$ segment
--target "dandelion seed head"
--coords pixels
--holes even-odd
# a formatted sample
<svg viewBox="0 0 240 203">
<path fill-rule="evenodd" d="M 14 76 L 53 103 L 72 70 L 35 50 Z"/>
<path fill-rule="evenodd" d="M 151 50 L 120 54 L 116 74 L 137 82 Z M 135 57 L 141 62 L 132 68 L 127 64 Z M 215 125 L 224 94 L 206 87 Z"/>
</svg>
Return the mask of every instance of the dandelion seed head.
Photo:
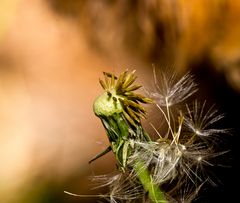
<svg viewBox="0 0 240 203">
<path fill-rule="evenodd" d="M 177 183 L 174 187 L 174 191 L 182 188 L 184 184 L 192 184 L 196 189 L 195 191 L 191 190 L 188 194 L 182 195 L 181 199 L 177 198 L 177 202 L 191 202 L 194 198 L 199 189 L 203 183 L 208 182 L 214 185 L 216 181 L 210 176 L 209 167 L 215 166 L 214 165 L 211 160 L 223 153 L 214 152 L 215 140 L 220 133 L 226 133 L 226 129 L 218 129 L 215 124 L 224 117 L 222 114 L 218 114 L 218 111 L 211 106 L 208 110 L 206 107 L 206 102 L 202 103 L 195 101 L 192 106 L 186 104 L 187 110 L 178 109 L 173 111 L 172 105 L 179 103 L 174 101 L 170 91 L 166 91 L 154 92 L 153 95 L 158 98 L 160 102 L 157 99 L 157 106 L 167 125 L 166 131 L 165 135 L 159 133 L 156 125 L 151 125 L 158 136 L 158 144 L 154 144 L 146 157 L 147 166 L 151 167 L 154 180 L 158 185 L 166 184 Z M 180 102 L 186 99 L 189 95 L 185 94 L 185 96 L 181 97 L 176 96 Z M 186 81 L 187 77 L 181 80 L 183 84 L 188 84 Z M 177 88 L 180 92 L 184 90 L 184 86 Z M 148 149 L 145 143 L 143 153 L 147 153 L 144 150 Z M 170 88 L 173 83 L 169 85 L 164 86 Z M 176 82 L 176 84 L 181 84 L 180 82 Z M 213 139 L 204 139 L 209 137 Z M 158 89 L 159 91 L 160 86 L 159 84 Z"/>
</svg>

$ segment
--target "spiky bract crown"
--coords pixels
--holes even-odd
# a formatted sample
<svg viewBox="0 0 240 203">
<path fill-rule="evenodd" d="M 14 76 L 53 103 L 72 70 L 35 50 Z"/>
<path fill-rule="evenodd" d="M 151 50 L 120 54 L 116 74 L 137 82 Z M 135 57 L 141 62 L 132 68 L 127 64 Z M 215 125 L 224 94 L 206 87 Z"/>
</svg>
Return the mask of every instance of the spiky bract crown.
<svg viewBox="0 0 240 203">
<path fill-rule="evenodd" d="M 151 99 L 144 96 L 140 94 L 136 94 L 135 91 L 142 87 L 141 85 L 135 85 L 134 83 L 137 78 L 134 71 L 130 72 L 126 71 L 122 73 L 121 73 L 119 77 L 118 77 L 111 73 L 103 72 L 104 76 L 104 80 L 98 80 L 105 91 L 105 93 L 107 96 L 107 100 L 112 103 L 115 108 L 116 108 L 116 113 L 121 107 L 121 111 L 129 123 L 134 126 L 139 123 L 142 118 L 145 118 L 146 112 L 145 108 L 140 104 L 143 103 L 151 103 L 152 101 Z M 115 112 L 113 111 L 111 110 L 111 112 Z"/>
</svg>

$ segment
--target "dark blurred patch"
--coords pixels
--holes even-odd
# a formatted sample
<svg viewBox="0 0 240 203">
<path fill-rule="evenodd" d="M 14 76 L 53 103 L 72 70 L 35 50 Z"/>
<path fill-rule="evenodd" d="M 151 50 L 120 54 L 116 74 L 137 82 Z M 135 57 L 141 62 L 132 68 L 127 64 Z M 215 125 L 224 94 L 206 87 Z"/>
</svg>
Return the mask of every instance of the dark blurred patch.
<svg viewBox="0 0 240 203">
<path fill-rule="evenodd" d="M 237 198 L 237 189 L 234 184 L 239 181 L 239 171 L 240 169 L 238 164 L 240 160 L 238 155 L 239 153 L 239 146 L 240 140 L 239 135 L 240 131 L 239 120 L 240 110 L 239 106 L 240 102 L 240 96 L 238 92 L 234 91 L 226 79 L 226 76 L 215 71 L 214 66 L 210 61 L 206 59 L 201 63 L 196 64 L 193 66 L 200 66 L 193 68 L 194 72 L 193 73 L 196 77 L 197 82 L 199 85 L 199 91 L 200 99 L 207 99 L 208 103 L 215 104 L 220 113 L 224 113 L 225 117 L 219 124 L 219 128 L 226 128 L 230 129 L 230 135 L 222 135 L 222 140 L 219 141 L 219 150 L 230 150 L 227 154 L 219 157 L 220 161 L 218 163 L 224 165 L 213 168 L 214 175 L 221 181 L 217 187 L 207 187 L 203 190 L 201 198 L 196 202 L 204 202 L 208 203 L 213 202 L 234 202 Z"/>
<path fill-rule="evenodd" d="M 61 0 L 49 0 L 48 2 L 50 6 L 53 10 L 59 14 L 66 16 L 72 17 L 76 17 L 81 12 L 81 8 L 82 8 L 86 1 L 84 0 L 83 1 L 79 0 L 67 0 L 69 1 Z"/>
<path fill-rule="evenodd" d="M 81 1 L 64 1 L 50 0 L 49 3 L 50 7 L 57 13 L 65 17 L 71 17 L 74 21 L 82 24 L 78 26 L 84 27 L 84 31 L 87 39 L 89 39 L 93 46 L 98 46 L 101 51 L 105 49 L 105 53 L 111 53 L 112 49 L 119 51 L 118 49 L 124 48 L 129 54 L 137 56 L 144 60 L 151 62 L 165 59 L 166 57 L 173 58 L 174 54 L 174 47 L 178 28 L 173 24 L 171 22 L 171 17 L 162 12 L 166 8 L 157 6 L 152 0 L 150 3 L 146 2 L 132 0 L 130 1 L 114 1 L 110 0 L 98 1 L 91 1 L 87 0 Z"/>
<path fill-rule="evenodd" d="M 3 75 L 1 74 L 14 73 L 15 70 L 16 72 L 16 66 L 14 65 L 16 65 L 12 57 L 7 54 L 2 53 L 2 51 L 0 51 L 0 69 L 1 77 L 3 77 Z"/>
</svg>

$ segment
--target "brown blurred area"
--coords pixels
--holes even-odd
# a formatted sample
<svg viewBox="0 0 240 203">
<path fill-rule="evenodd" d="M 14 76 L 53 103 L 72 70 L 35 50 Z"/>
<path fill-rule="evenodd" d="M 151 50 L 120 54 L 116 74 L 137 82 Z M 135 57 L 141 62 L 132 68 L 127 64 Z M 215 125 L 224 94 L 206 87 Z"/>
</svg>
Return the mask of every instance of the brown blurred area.
<svg viewBox="0 0 240 203">
<path fill-rule="evenodd" d="M 140 1 L 130 0 L 116 1 L 106 0 L 100 1 L 50 0 L 52 8 L 61 15 L 78 21 L 80 27 L 84 27 L 85 35 L 94 47 L 100 48 L 102 52 L 116 58 L 123 52 L 127 52 L 127 56 L 138 58 L 138 60 L 149 63 L 173 63 L 178 71 L 186 71 L 202 61 L 207 61 L 212 64 L 212 69 L 218 73 L 225 75 L 230 85 L 238 91 L 240 91 L 240 43 L 239 39 L 240 33 L 240 2 L 232 0 L 201 0 L 191 1 L 179 0 L 175 1 L 157 0 Z"/>
<path fill-rule="evenodd" d="M 58 16 L 48 6 L 47 2 L 41 1 L 24 1 L 18 0 L 16 4 L 9 22 L 1 33 L 0 56 L 0 156 L 1 163 L 0 172 L 0 201 L 5 203 L 36 202 L 71 202 L 69 196 L 64 194 L 64 190 L 74 190 L 88 193 L 87 180 L 83 179 L 87 174 L 91 176 L 91 168 L 87 163 L 96 153 L 104 149 L 108 143 L 100 122 L 94 115 L 92 111 L 92 104 L 96 96 L 102 91 L 98 83 L 98 78 L 103 70 L 109 70 L 109 64 L 100 57 L 92 52 L 74 23 Z M 92 164 L 95 171 L 101 171 L 102 164 L 107 166 L 109 157 L 99 165 Z M 72 186 L 68 182 L 75 183 L 77 186 Z"/>
<path fill-rule="evenodd" d="M 173 64 L 177 72 L 181 74 L 189 70 L 196 74 L 197 79 L 200 83 L 200 94 L 208 99 L 215 101 L 228 115 L 228 125 L 233 128 L 239 126 L 235 116 L 239 115 L 240 73 L 240 2 L 231 0 L 200 0 L 192 1 L 176 0 L 121 1 L 103 0 L 96 1 L 66 0 L 1 0 L 0 5 L 0 157 L 1 162 L 0 173 L 0 200 L 4 203 L 96 202 L 95 200 L 72 197 L 63 193 L 64 190 L 81 194 L 89 193 L 90 187 L 88 177 L 93 173 L 100 174 L 111 171 L 114 167 L 114 159 L 110 153 L 89 166 L 88 161 L 97 153 L 104 149 L 109 144 L 100 122 L 94 115 L 92 111 L 92 104 L 96 96 L 102 92 L 97 80 L 103 71 L 109 71 L 118 72 L 126 68 L 136 69 L 140 81 L 146 82 L 152 74 L 152 62 L 160 68 L 162 64 Z M 236 168 L 234 168 L 230 178 L 226 174 L 226 186 L 214 192 L 222 191 L 222 195 L 232 195 L 231 178 L 234 178 Z M 234 140 L 232 147 L 234 152 L 238 140 Z"/>
</svg>

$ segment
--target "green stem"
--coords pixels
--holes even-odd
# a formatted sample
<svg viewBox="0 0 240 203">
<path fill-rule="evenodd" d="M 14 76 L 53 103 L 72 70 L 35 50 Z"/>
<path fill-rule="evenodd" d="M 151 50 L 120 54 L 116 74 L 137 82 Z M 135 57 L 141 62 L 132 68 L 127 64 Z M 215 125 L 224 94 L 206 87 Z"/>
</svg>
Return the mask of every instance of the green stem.
<svg viewBox="0 0 240 203">
<path fill-rule="evenodd" d="M 148 169 L 144 167 L 144 165 L 141 161 L 137 161 L 135 165 L 134 164 L 134 169 L 136 173 L 137 174 L 139 179 L 143 186 L 145 191 L 147 192 L 150 199 L 153 203 L 167 203 L 167 201 L 164 196 L 163 192 L 160 190 L 159 186 L 153 183 L 152 177 L 149 173 Z"/>
</svg>

